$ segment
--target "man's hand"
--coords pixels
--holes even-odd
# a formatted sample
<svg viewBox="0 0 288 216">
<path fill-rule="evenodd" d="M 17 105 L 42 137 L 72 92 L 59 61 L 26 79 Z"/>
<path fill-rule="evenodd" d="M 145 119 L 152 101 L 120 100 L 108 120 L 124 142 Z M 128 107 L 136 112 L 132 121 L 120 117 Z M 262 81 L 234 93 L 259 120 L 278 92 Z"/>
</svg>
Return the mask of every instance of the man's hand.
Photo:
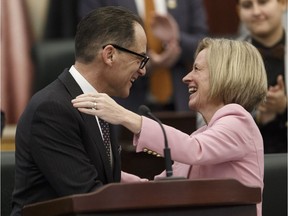
<svg viewBox="0 0 288 216">
<path fill-rule="evenodd" d="M 158 38 L 164 43 L 169 43 L 169 42 L 174 40 L 178 41 L 179 39 L 179 28 L 177 23 L 175 19 L 170 14 L 162 15 L 155 13 L 153 16 L 151 26 L 152 30 L 154 35 Z"/>
<path fill-rule="evenodd" d="M 155 51 L 151 50 L 148 51 L 148 54 L 150 58 L 151 65 L 153 68 L 162 67 L 169 68 L 173 66 L 178 60 L 181 54 L 181 49 L 177 41 L 172 41 L 168 43 L 167 43 L 164 49 L 161 53 L 156 53 Z"/>
</svg>

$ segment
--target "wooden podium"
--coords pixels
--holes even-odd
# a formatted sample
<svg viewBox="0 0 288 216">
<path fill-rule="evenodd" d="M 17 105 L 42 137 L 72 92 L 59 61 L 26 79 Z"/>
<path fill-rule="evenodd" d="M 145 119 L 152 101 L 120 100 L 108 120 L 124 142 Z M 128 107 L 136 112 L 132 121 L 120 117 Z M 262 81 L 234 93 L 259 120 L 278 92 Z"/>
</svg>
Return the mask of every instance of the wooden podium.
<svg viewBox="0 0 288 216">
<path fill-rule="evenodd" d="M 230 179 L 222 180 L 210 179 L 208 180 L 170 180 L 154 181 L 139 183 L 115 183 L 106 185 L 94 192 L 69 196 L 43 202 L 28 205 L 24 207 L 22 212 L 23 216 L 33 216 L 37 215 L 46 216 L 64 216 L 105 215 L 124 216 L 128 215 L 157 216 L 183 215 L 204 216 L 256 216 L 256 204 L 261 202 L 261 188 L 247 187 L 235 180 Z"/>
</svg>

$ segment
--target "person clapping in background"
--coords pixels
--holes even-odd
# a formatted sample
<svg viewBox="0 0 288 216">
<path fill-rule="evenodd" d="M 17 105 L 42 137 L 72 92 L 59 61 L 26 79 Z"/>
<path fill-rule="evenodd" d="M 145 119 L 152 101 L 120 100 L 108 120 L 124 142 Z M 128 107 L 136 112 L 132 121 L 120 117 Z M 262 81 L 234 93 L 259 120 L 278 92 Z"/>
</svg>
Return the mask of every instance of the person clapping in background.
<svg viewBox="0 0 288 216">
<path fill-rule="evenodd" d="M 254 116 L 264 140 L 264 153 L 280 153 L 287 152 L 287 83 L 284 82 L 287 80 L 287 70 L 285 73 L 285 46 L 287 46 L 285 36 L 286 34 L 283 23 L 283 14 L 287 8 L 287 0 L 267 0 L 263 1 L 255 0 L 238 0 L 237 8 L 240 19 L 243 25 L 248 31 L 246 35 L 240 37 L 241 40 L 245 40 L 253 44 L 260 52 L 263 58 L 267 75 L 268 83 L 268 89 L 266 101 L 258 106 Z"/>
</svg>

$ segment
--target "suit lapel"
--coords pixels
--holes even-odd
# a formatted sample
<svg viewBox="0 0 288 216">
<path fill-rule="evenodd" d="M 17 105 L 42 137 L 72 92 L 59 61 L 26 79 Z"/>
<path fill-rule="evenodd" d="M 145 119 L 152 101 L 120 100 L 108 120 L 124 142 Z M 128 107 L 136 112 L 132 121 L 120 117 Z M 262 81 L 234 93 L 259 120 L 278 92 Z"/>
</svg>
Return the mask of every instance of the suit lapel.
<svg viewBox="0 0 288 216">
<path fill-rule="evenodd" d="M 114 175 L 114 179 L 116 182 L 120 181 L 120 177 L 119 173 L 121 173 L 121 161 L 120 157 L 121 151 L 121 145 L 117 144 L 119 143 L 117 139 L 117 137 L 116 126 L 109 124 L 110 131 L 111 137 L 110 135 L 111 144 L 113 155 L 114 167 L 113 165 Z"/>
<path fill-rule="evenodd" d="M 83 119 L 86 125 L 86 131 L 88 131 L 89 137 L 100 153 L 100 156 L 103 162 L 105 172 L 108 182 L 113 182 L 113 178 L 112 171 L 105 149 L 103 141 L 98 124 L 94 116 L 89 115 L 79 112 Z M 72 97 L 73 98 L 83 93 L 80 87 L 74 79 L 68 70 L 69 69 L 65 69 L 63 73 L 58 76 L 60 77 L 58 77 L 65 86 Z M 92 158 L 96 156 L 94 155 L 90 155 L 92 152 L 88 151 L 87 152 L 90 156 Z M 87 145 L 85 142 L 84 145 Z M 114 155 L 114 151 L 113 149 L 113 153 Z M 87 150 L 87 146 L 86 147 Z"/>
</svg>

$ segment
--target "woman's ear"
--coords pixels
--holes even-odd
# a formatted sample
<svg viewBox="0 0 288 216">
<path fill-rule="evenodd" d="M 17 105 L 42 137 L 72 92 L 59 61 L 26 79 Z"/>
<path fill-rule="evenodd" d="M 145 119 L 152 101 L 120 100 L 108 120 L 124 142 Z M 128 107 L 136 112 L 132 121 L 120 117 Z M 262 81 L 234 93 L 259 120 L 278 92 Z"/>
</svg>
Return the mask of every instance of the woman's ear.
<svg viewBox="0 0 288 216">
<path fill-rule="evenodd" d="M 109 45 L 108 45 L 104 47 L 102 53 L 102 58 L 105 64 L 110 65 L 108 66 L 112 66 L 114 54 L 115 54 L 115 50 L 113 46 Z"/>
</svg>

